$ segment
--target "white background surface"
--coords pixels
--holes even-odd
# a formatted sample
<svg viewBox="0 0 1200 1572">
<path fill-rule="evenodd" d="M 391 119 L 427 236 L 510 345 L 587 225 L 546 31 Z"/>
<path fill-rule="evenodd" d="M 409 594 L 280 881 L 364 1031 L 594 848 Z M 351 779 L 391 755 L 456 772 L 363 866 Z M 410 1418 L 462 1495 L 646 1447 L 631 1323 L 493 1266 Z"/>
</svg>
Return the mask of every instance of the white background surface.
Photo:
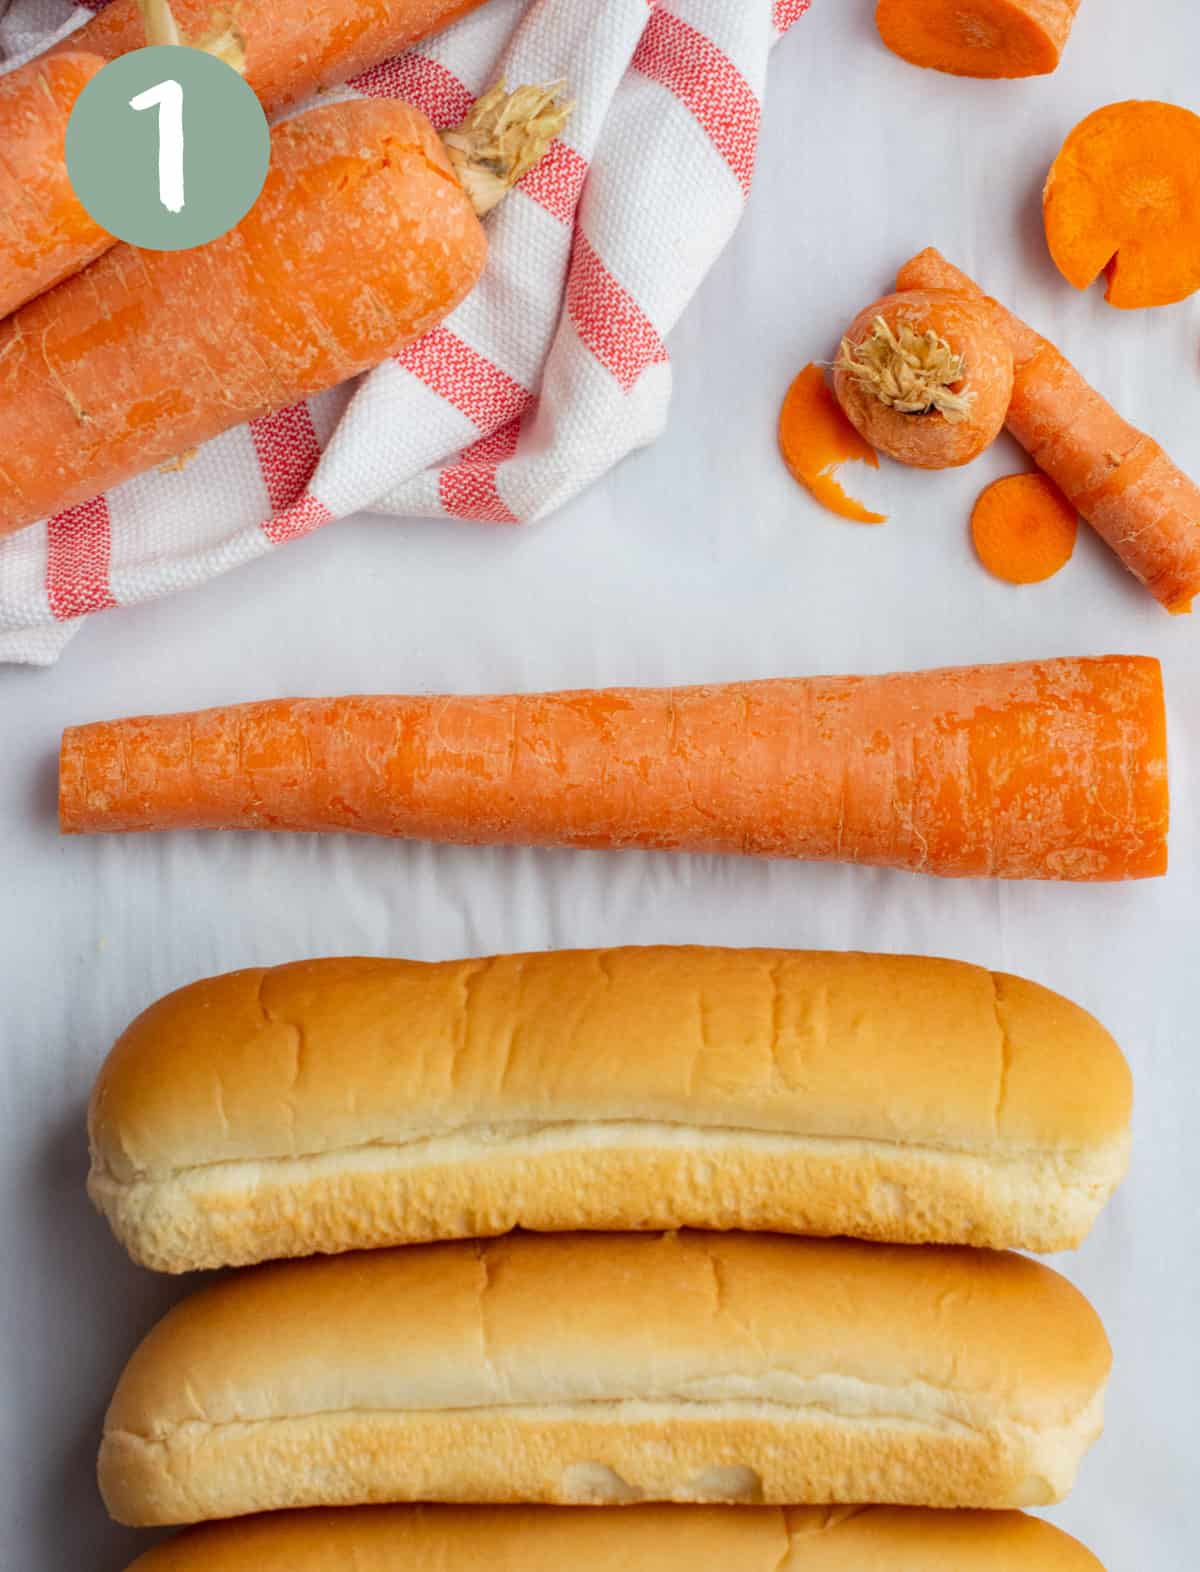
<svg viewBox="0 0 1200 1572">
<path fill-rule="evenodd" d="M 1113 1029 L 1134 1063 L 1138 1095 L 1133 1173 L 1085 1249 L 1060 1263 L 1102 1310 L 1117 1354 L 1107 1430 L 1058 1520 L 1091 1544 L 1111 1571 L 1182 1572 L 1194 1563 L 1196 1312 L 1200 1278 L 1195 785 L 1200 769 L 1200 619 L 1169 619 L 1086 531 L 1071 566 L 1047 585 L 1016 591 L 989 579 L 970 554 L 965 519 L 983 482 L 1022 465 L 1007 437 L 965 474 L 850 471 L 851 488 L 893 514 L 878 530 L 824 516 L 788 478 L 773 447 L 776 406 L 794 370 L 831 350 L 839 329 L 913 251 L 932 241 L 1062 344 L 1078 365 L 1193 472 L 1200 471 L 1200 299 L 1162 312 L 1122 314 L 1062 283 L 1044 252 L 1036 193 L 1062 137 L 1085 112 L 1114 98 L 1159 96 L 1195 107 L 1200 18 L 1193 0 L 1087 0 L 1058 76 L 1019 84 L 964 83 L 912 70 L 878 45 L 868 0 L 817 0 L 775 56 L 755 194 L 745 224 L 671 341 L 678 387 L 669 434 L 547 525 L 522 531 L 449 523 L 344 522 L 189 596 L 93 620 L 52 671 L 0 670 L 0 1562 L 30 1572 L 118 1572 L 146 1540 L 107 1525 L 92 1480 L 102 1410 L 125 1355 L 178 1289 L 129 1266 L 85 1202 L 84 1099 L 114 1035 L 154 996 L 206 973 L 327 953 L 397 953 L 426 958 L 547 946 L 683 941 L 904 950 L 961 957 L 1035 977 L 1086 1004 Z M 1131 887 L 950 884 L 863 870 L 662 857 L 433 848 L 343 839 L 192 835 L 60 841 L 54 822 L 54 752 L 64 723 L 297 692 L 531 688 L 892 669 L 1111 650 L 1160 655 L 1169 688 L 1175 820 L 1171 876 Z"/>
</svg>

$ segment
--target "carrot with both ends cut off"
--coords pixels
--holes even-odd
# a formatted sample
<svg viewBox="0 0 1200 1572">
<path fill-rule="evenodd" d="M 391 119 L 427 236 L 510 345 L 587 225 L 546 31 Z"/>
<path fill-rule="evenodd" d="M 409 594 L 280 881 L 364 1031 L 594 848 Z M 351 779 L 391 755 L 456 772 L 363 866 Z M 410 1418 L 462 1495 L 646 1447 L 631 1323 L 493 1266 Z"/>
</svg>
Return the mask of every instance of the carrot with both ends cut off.
<svg viewBox="0 0 1200 1572">
<path fill-rule="evenodd" d="M 60 762 L 60 822 L 64 833 L 202 828 L 344 831 L 459 843 L 653 849 L 851 862 L 941 875 L 1098 881 L 1149 877 L 1165 872 L 1168 807 L 1165 718 L 1160 668 L 1152 659 L 1115 656 L 872 677 L 787 679 L 679 689 L 624 689 L 492 697 L 363 697 L 277 701 L 71 728 L 64 733 Z"/>
<path fill-rule="evenodd" d="M 1013 396 L 1007 419 L 1008 429 L 1136 578 L 1172 613 L 1186 613 L 1200 590 L 1200 488 L 1177 467 L 1157 443 L 1122 418 L 1051 343 L 992 300 L 994 316 L 1012 347 L 1016 369 Z M 931 247 L 904 265 L 897 278 L 900 289 L 950 289 L 984 298 L 979 286 Z"/>
<path fill-rule="evenodd" d="M 105 63 L 99 56 L 70 51 L 32 62 L 0 78 L 0 319 L 86 265 L 112 246 L 114 239 L 93 220 L 76 195 L 67 172 L 64 145 L 67 123 L 79 95 Z"/>
<path fill-rule="evenodd" d="M 915 65 L 952 74 L 981 78 L 1018 78 L 1051 73 L 1057 68 L 1082 0 L 878 0 L 876 19 L 880 34 L 888 49 Z"/>
<path fill-rule="evenodd" d="M 235 229 L 208 245 L 185 251 L 150 252 L 119 244 L 89 268 L 0 323 L 0 534 L 79 503 L 242 422 L 280 408 L 373 366 L 438 323 L 472 289 L 485 263 L 486 241 L 468 186 L 483 208 L 536 158 L 561 127 L 566 113 L 543 89 L 523 88 L 508 96 L 498 88 L 479 99 L 462 127 L 442 140 L 422 114 L 404 103 L 364 99 L 316 108 L 274 129 L 270 172 L 256 205 Z M 503 152 L 508 164 L 502 171 L 496 159 L 495 118 L 509 113 Z"/>
</svg>

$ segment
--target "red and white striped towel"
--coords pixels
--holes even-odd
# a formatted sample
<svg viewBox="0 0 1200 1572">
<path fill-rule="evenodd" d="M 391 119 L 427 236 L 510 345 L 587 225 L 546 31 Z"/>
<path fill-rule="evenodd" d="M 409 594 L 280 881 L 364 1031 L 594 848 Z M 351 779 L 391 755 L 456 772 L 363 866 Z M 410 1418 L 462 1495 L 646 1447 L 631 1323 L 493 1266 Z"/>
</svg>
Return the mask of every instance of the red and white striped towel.
<svg viewBox="0 0 1200 1572">
<path fill-rule="evenodd" d="M 672 386 L 665 337 L 734 230 L 751 185 L 769 49 L 808 8 L 810 0 L 493 0 L 463 22 L 355 79 L 346 93 L 406 98 L 443 128 L 460 119 L 475 95 L 502 72 L 510 82 L 566 78 L 578 106 L 566 134 L 489 220 L 490 255 L 482 283 L 446 323 L 361 379 L 207 443 L 181 470 L 151 473 L 0 542 L 0 659 L 48 665 L 89 614 L 187 588 L 359 509 L 422 517 L 444 515 L 508 525 L 545 516 L 663 429 Z M 0 27 L 0 58 L 12 58 L 68 29 L 68 0 L 14 0 Z"/>
</svg>

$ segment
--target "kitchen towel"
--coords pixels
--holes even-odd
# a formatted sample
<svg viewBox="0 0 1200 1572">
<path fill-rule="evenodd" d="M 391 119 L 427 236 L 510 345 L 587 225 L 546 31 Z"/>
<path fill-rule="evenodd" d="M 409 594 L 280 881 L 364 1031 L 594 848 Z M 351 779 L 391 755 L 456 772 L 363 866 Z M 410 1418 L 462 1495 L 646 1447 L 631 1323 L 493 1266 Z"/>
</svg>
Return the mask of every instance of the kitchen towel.
<svg viewBox="0 0 1200 1572">
<path fill-rule="evenodd" d="M 750 193 L 770 48 L 809 9 L 808 0 L 492 0 L 467 18 L 328 95 L 393 96 L 416 104 L 441 129 L 455 124 L 490 83 L 565 79 L 576 108 L 565 134 L 488 220 L 489 258 L 480 286 L 443 324 L 362 378 L 226 433 L 184 458 L 0 541 L 0 660 L 51 664 L 88 615 L 192 587 L 355 511 L 463 518 L 504 526 L 545 517 L 663 429 L 671 397 L 670 361 L 664 339 L 732 233 Z M 0 22 L 0 60 L 13 62 L 71 31 L 88 13 L 64 0 L 14 0 Z"/>
</svg>

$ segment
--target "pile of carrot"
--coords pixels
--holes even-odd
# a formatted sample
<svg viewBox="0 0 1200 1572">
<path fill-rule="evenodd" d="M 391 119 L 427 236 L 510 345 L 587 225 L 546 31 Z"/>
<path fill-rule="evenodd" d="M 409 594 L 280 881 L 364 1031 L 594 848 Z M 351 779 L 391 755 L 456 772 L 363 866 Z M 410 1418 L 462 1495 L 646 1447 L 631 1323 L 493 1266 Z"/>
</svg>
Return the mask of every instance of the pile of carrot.
<svg viewBox="0 0 1200 1572">
<path fill-rule="evenodd" d="M 467 294 L 483 269 L 485 235 L 435 130 L 419 112 L 399 102 L 363 99 L 314 109 L 274 129 L 270 171 L 259 200 L 235 230 L 206 246 L 165 253 L 117 245 L 87 269 L 0 322 L 0 428 L 6 436 L 0 473 L 0 535 L 87 498 L 253 417 L 267 413 L 367 369 L 433 326 Z"/>
<path fill-rule="evenodd" d="M 872 677 L 789 679 L 668 690 L 626 689 L 485 697 L 364 697 L 277 701 L 77 727 L 64 733 L 60 764 L 60 822 L 64 833 L 202 828 L 343 831 L 458 843 L 652 849 L 850 862 L 940 875 L 1097 881 L 1148 877 L 1165 872 L 1168 799 L 1164 703 L 1157 661 L 1115 656 Z"/>
<path fill-rule="evenodd" d="M 1075 508 L 1092 525 L 1125 565 L 1170 612 L 1183 613 L 1200 592 L 1200 488 L 1178 468 L 1155 441 L 1124 420 L 1080 375 L 1055 346 L 993 301 L 994 318 L 1011 347 L 1016 368 L 1013 395 L 1007 418 L 1008 429 Z M 897 279 L 899 289 L 945 289 L 982 299 L 982 290 L 932 248 L 903 265 Z"/>
</svg>

